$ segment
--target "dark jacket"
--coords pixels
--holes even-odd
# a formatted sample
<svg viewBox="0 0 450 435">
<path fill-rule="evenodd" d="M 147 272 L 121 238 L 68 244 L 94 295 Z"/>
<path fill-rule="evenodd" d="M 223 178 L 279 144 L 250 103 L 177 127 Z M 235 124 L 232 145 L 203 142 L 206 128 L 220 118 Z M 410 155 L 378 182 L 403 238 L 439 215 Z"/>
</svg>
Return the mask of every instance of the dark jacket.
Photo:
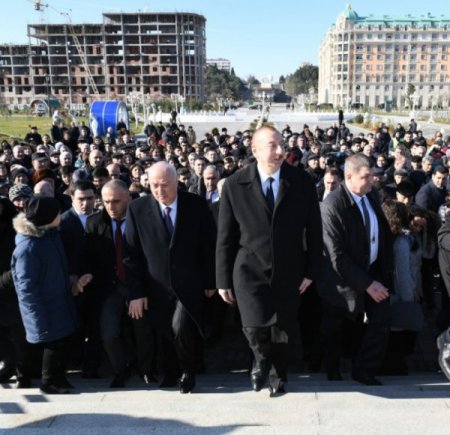
<svg viewBox="0 0 450 435">
<path fill-rule="evenodd" d="M 450 213 L 447 213 L 446 217 L 445 222 L 441 227 L 438 232 L 438 244 L 439 252 L 438 256 L 439 260 L 439 264 L 442 278 L 444 282 L 447 292 L 450 297 Z"/>
<path fill-rule="evenodd" d="M 214 254 L 216 233 L 213 218 L 208 208 L 206 200 L 197 195 L 186 192 L 178 192 L 177 216 L 173 234 L 170 239 L 166 229 L 158 202 L 150 195 L 132 201 L 127 212 L 126 237 L 128 246 L 128 255 L 125 261 L 127 280 L 131 300 L 148 296 L 150 314 L 165 324 L 168 320 L 168 315 L 174 296 L 178 298 L 197 325 L 201 327 L 201 316 L 203 300 L 203 290 L 216 288 L 214 276 Z"/>
<path fill-rule="evenodd" d="M 58 230 L 54 229 L 44 231 L 34 226 L 31 222 L 27 221 L 24 214 L 19 214 L 14 220 L 14 226 L 17 232 L 16 243 L 11 265 L 13 278 L 18 297 L 20 310 L 28 342 L 33 343 L 51 342 L 70 335 L 75 331 L 77 324 L 74 302 L 69 287 L 67 263 L 64 250 Z"/>
<path fill-rule="evenodd" d="M 92 273 L 93 280 L 88 289 L 90 296 L 97 300 L 102 300 L 116 290 L 118 282 L 116 271 L 116 263 L 114 237 L 112 231 L 112 224 L 111 219 L 105 209 L 90 216 L 88 219 L 86 227 L 86 240 L 83 258 L 83 273 Z M 122 296 L 129 297 L 128 293 L 125 294 L 126 286 L 120 286 Z M 123 248 L 124 258 L 126 255 L 126 241 L 123 239 Z"/>
<path fill-rule="evenodd" d="M 0 326 L 7 327 L 21 322 L 17 298 L 12 277 L 11 268 L 11 260 L 15 245 L 15 231 L 12 225 L 12 221 L 17 213 L 15 207 L 7 197 L 0 197 Z"/>
<path fill-rule="evenodd" d="M 437 213 L 441 205 L 445 203 L 447 192 L 445 188 L 440 189 L 435 186 L 434 182 L 431 179 L 427 184 L 423 185 L 416 194 L 415 201 L 417 205 L 423 208 Z"/>
<path fill-rule="evenodd" d="M 328 195 L 321 205 L 321 212 L 323 225 L 324 255 L 324 261 L 319 280 L 317 284 L 319 295 L 334 305 L 348 309 L 351 313 L 364 311 L 364 298 L 366 290 L 375 279 L 368 270 L 370 251 L 362 216 L 356 203 L 343 182 L 339 187 Z M 392 247 L 393 237 L 381 208 L 376 191 L 372 190 L 367 196 L 378 220 L 379 234 L 378 265 L 379 275 L 376 279 L 392 292 L 393 276 L 393 254 Z"/>
<path fill-rule="evenodd" d="M 310 176 L 304 171 L 285 163 L 280 168 L 280 184 L 273 215 L 270 211 L 262 191 L 261 183 L 256 162 L 229 177 L 224 185 L 220 202 L 217 249 L 216 254 L 216 279 L 218 288 L 227 289 L 234 288 L 244 327 L 259 327 L 272 325 L 276 322 L 289 329 L 295 318 L 295 314 L 299 301 L 299 287 L 304 277 L 314 280 L 319 276 L 321 265 L 322 241 L 322 231 L 318 200 L 314 184 Z M 304 246 L 305 239 L 308 250 Z"/>
<path fill-rule="evenodd" d="M 73 207 L 61 214 L 60 234 L 67 257 L 69 271 L 69 275 L 80 275 L 80 271 L 82 254 L 85 242 L 85 232 L 82 224 L 76 212 Z"/>
</svg>

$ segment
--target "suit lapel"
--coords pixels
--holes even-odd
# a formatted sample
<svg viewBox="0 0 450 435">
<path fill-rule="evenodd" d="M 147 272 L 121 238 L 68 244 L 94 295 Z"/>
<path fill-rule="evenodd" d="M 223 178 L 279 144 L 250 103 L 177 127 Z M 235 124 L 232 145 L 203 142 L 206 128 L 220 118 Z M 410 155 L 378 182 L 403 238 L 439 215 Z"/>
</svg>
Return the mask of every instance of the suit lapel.
<svg viewBox="0 0 450 435">
<path fill-rule="evenodd" d="M 243 181 L 245 182 L 249 182 L 249 189 L 251 190 L 252 194 L 262 206 L 263 206 L 267 213 L 272 214 L 272 213 L 268 205 L 262 189 L 261 179 L 257 170 L 256 162 L 249 166 L 248 180 L 246 177 Z"/>
<path fill-rule="evenodd" d="M 151 203 L 150 209 L 149 207 L 150 221 L 154 226 L 157 236 L 166 243 L 170 242 L 169 234 L 164 223 L 159 204 L 151 195 L 150 199 Z"/>
<path fill-rule="evenodd" d="M 280 175 L 279 188 L 277 196 L 275 203 L 274 212 L 275 213 L 279 205 L 287 193 L 290 185 L 291 184 L 287 176 L 286 171 L 286 163 L 282 163 L 284 164 L 281 166 Z"/>
</svg>

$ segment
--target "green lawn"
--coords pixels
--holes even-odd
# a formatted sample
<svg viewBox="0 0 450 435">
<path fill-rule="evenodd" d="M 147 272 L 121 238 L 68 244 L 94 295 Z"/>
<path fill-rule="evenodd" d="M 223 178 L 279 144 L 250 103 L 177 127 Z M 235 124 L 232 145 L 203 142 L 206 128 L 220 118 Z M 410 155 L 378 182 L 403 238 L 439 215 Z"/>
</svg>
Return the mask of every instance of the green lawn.
<svg viewBox="0 0 450 435">
<path fill-rule="evenodd" d="M 15 139 L 23 139 L 27 132 L 29 132 L 31 126 L 38 126 L 38 132 L 42 135 L 46 133 L 50 133 L 50 130 L 52 122 L 51 118 L 47 117 L 40 117 L 33 115 L 13 115 L 9 116 L 0 116 L 0 138 Z"/>
</svg>

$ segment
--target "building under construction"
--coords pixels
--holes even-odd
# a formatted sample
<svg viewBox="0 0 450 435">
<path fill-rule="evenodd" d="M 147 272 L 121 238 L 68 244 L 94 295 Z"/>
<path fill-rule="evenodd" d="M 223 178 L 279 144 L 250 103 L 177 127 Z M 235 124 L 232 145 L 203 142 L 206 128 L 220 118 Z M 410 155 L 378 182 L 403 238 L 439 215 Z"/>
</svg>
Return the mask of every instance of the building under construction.
<svg viewBox="0 0 450 435">
<path fill-rule="evenodd" d="M 206 54 L 205 39 L 205 16 L 189 13 L 103 13 L 103 24 L 28 24 L 29 45 L 0 45 L 0 101 L 5 104 L 28 104 L 37 99 L 59 99 L 64 105 L 86 103 L 99 99 L 111 99 L 126 100 L 127 94 L 139 92 L 152 102 L 173 95 L 183 96 L 187 101 L 204 99 Z"/>
</svg>

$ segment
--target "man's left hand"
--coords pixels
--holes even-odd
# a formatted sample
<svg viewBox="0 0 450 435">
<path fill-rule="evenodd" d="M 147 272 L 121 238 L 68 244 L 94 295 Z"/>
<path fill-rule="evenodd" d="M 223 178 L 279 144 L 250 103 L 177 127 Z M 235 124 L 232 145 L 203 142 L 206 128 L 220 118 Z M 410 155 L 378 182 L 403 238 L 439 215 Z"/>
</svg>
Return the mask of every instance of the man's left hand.
<svg viewBox="0 0 450 435">
<path fill-rule="evenodd" d="M 207 298 L 211 298 L 215 294 L 217 290 L 215 289 L 206 289 L 204 290 L 204 294 Z"/>
<path fill-rule="evenodd" d="M 307 278 L 304 278 L 299 288 L 300 295 L 301 294 L 303 294 L 308 288 L 311 284 L 312 282 L 313 281 Z"/>
</svg>

